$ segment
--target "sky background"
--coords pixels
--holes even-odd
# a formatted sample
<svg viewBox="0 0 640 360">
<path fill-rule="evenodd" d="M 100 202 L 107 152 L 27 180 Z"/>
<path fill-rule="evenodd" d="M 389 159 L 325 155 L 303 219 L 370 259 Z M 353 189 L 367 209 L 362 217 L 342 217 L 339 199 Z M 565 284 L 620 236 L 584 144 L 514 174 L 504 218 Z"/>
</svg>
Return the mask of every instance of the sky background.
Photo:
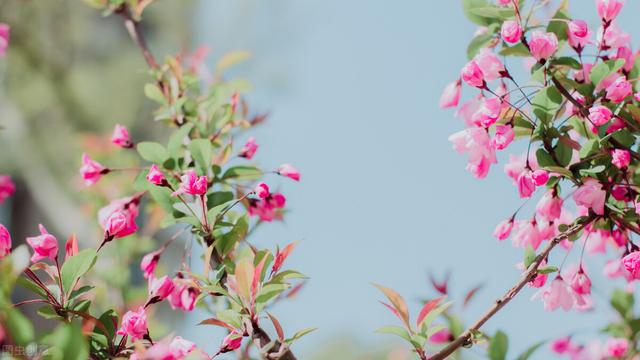
<svg viewBox="0 0 640 360">
<path fill-rule="evenodd" d="M 274 223 L 259 230 L 255 239 L 265 245 L 285 244 L 294 240 L 302 240 L 287 264 L 311 277 L 300 297 L 273 310 L 289 333 L 312 325 L 320 330 L 304 339 L 294 348 L 304 359 L 328 342 L 343 336 L 355 336 L 363 348 L 394 340 L 387 335 L 374 334 L 374 329 L 397 321 L 376 301 L 383 298 L 370 283 L 375 282 L 397 289 L 410 303 L 414 316 L 419 309 L 418 299 L 435 296 L 427 281 L 429 271 L 439 275 L 451 270 L 452 298 L 460 303 L 467 289 L 479 284 L 486 284 L 464 316 L 467 323 L 475 319 L 489 304 L 515 282 L 519 275 L 513 265 L 522 259 L 522 250 L 512 248 L 509 242 L 499 243 L 490 235 L 495 225 L 521 204 L 515 188 L 503 172 L 502 163 L 493 167 L 487 179 L 478 182 L 465 169 L 466 159 L 453 151 L 446 137 L 463 128 L 462 121 L 437 106 L 442 87 L 454 79 L 466 61 L 465 49 L 476 27 L 464 17 L 459 1 L 385 1 L 381 0 L 321 1 L 291 0 L 266 1 L 254 0 L 204 0 L 194 22 L 199 42 L 211 46 L 214 60 L 227 51 L 240 49 L 252 51 L 253 58 L 235 71 L 251 80 L 255 87 L 250 100 L 255 108 L 273 113 L 268 123 L 254 132 L 260 147 L 256 160 L 270 168 L 287 161 L 303 171 L 302 183 L 283 182 L 281 189 L 287 195 L 291 211 L 284 224 Z M 544 312 L 541 302 L 531 302 L 532 289 L 525 289 L 510 305 L 487 324 L 486 330 L 502 329 L 511 335 L 511 359 L 534 342 L 574 332 L 590 334 L 614 315 L 604 304 L 608 290 L 597 264 L 592 269 L 597 311 L 587 314 Z M 573 14 L 596 24 L 594 1 L 574 1 Z M 639 2 L 629 2 L 620 23 L 625 30 L 635 35 L 634 16 L 640 9 Z M 206 342 L 212 336 L 202 331 L 189 337 Z M 523 144 L 513 146 L 519 156 Z M 561 256 L 556 255 L 551 262 L 559 263 Z M 468 97 L 472 93 L 466 88 L 463 96 Z M 518 61 L 511 68 L 522 68 Z"/>
</svg>

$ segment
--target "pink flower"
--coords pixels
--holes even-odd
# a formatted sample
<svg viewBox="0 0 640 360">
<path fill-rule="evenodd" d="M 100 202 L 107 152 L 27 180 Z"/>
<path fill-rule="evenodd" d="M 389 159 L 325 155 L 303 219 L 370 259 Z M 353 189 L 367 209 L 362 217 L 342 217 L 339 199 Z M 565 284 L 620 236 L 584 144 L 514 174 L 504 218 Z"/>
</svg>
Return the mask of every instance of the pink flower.
<svg viewBox="0 0 640 360">
<path fill-rule="evenodd" d="M 455 107 L 458 105 L 461 95 L 461 82 L 459 79 L 450 83 L 445 87 L 441 96 L 439 106 L 442 108 L 446 108 Z"/>
<path fill-rule="evenodd" d="M 497 0 L 497 3 L 502 6 L 507 6 L 512 3 L 513 0 Z"/>
<path fill-rule="evenodd" d="M 117 238 L 121 238 L 129 235 L 137 231 L 137 225 L 135 221 L 138 213 L 139 194 L 138 196 L 128 197 L 115 200 L 108 205 L 102 208 L 98 212 L 98 221 L 108 237 Z"/>
<path fill-rule="evenodd" d="M 270 194 L 268 185 L 262 182 L 258 184 L 257 184 L 254 190 L 255 193 L 259 198 L 264 199 Z"/>
<path fill-rule="evenodd" d="M 606 97 L 614 103 L 621 103 L 627 97 L 631 95 L 633 91 L 631 83 L 624 77 L 620 76 L 612 83 L 606 88 Z"/>
<path fill-rule="evenodd" d="M 600 27 L 597 34 L 597 38 L 598 42 L 602 44 L 602 46 L 611 48 L 616 49 L 624 46 L 629 47 L 631 39 L 631 35 L 623 31 L 617 26 L 617 24 L 612 22 L 605 32 L 603 26 Z"/>
<path fill-rule="evenodd" d="M 594 64 L 585 63 L 584 65 L 583 63 L 582 69 L 576 70 L 574 74 L 574 79 L 578 82 L 590 83 L 591 82 L 590 78 L 590 74 L 592 67 L 593 69 Z M 584 97 L 582 97 L 582 102 L 580 103 L 584 104 Z"/>
<path fill-rule="evenodd" d="M 282 176 L 284 176 L 296 181 L 300 181 L 301 175 L 299 171 L 291 165 L 289 164 L 282 164 L 276 171 L 276 173 Z"/>
<path fill-rule="evenodd" d="M 101 177 L 103 175 L 109 172 L 109 169 L 106 168 L 99 163 L 93 160 L 85 153 L 82 156 L 82 162 L 83 164 L 80 169 L 80 172 L 85 182 L 85 184 L 89 186 L 95 184 Z"/>
<path fill-rule="evenodd" d="M 233 351 L 241 347 L 243 338 L 242 335 L 234 331 L 229 334 L 224 338 L 220 348 L 219 353 L 224 353 L 228 352 Z"/>
<path fill-rule="evenodd" d="M 0 57 L 4 57 L 9 44 L 10 32 L 10 27 L 9 25 L 4 23 L 0 23 Z"/>
<path fill-rule="evenodd" d="M 617 168 L 622 169 L 628 167 L 630 163 L 631 159 L 630 153 L 628 150 L 622 149 L 614 149 L 611 153 L 612 158 L 612 162 Z"/>
<path fill-rule="evenodd" d="M 524 248 L 530 245 L 535 249 L 539 247 L 543 239 L 537 225 L 536 219 L 533 219 L 529 221 L 521 221 L 517 222 L 515 233 L 512 238 L 512 242 L 514 247 Z"/>
<path fill-rule="evenodd" d="M 14 193 L 16 189 L 14 184 L 10 176 L 6 175 L 0 175 L 0 204 L 2 203 Z"/>
<path fill-rule="evenodd" d="M 196 344 L 192 342 L 185 339 L 179 336 L 175 336 L 169 345 L 172 353 L 177 359 L 181 359 L 185 357 L 189 354 L 196 349 Z"/>
<path fill-rule="evenodd" d="M 185 311 L 191 311 L 194 309 L 197 297 L 199 295 L 199 291 L 194 287 L 193 287 L 188 284 L 178 284 L 174 282 L 175 287 L 170 296 L 169 297 L 169 303 L 173 309 L 181 309 Z"/>
<path fill-rule="evenodd" d="M 34 252 L 30 260 L 35 263 L 42 259 L 48 258 L 52 260 L 56 259 L 58 255 L 58 244 L 57 240 L 54 236 L 49 234 L 44 226 L 40 223 L 39 228 L 41 235 L 32 237 L 27 237 L 26 240 L 29 245 L 33 248 Z"/>
<path fill-rule="evenodd" d="M 503 150 L 514 140 L 515 136 L 515 132 L 512 126 L 508 125 L 497 125 L 495 128 L 495 134 L 492 140 L 492 146 L 497 150 Z"/>
<path fill-rule="evenodd" d="M 568 39 L 570 46 L 580 51 L 588 44 L 592 42 L 589 40 L 591 33 L 586 22 L 582 20 L 574 20 L 569 22 L 567 30 Z"/>
<path fill-rule="evenodd" d="M 476 178 L 481 179 L 487 176 L 491 164 L 497 163 L 495 150 L 491 145 L 491 140 L 486 130 L 478 127 L 471 127 L 454 134 L 449 137 L 449 141 L 453 142 L 453 148 L 460 153 L 468 152 L 468 159 L 467 170 L 471 172 Z"/>
<path fill-rule="evenodd" d="M 530 287 L 536 288 L 540 288 L 544 286 L 547 280 L 548 276 L 547 274 L 536 274 L 535 278 L 528 283 Z"/>
<path fill-rule="evenodd" d="M 564 354 L 570 352 L 574 347 L 574 346 L 571 342 L 571 341 L 570 337 L 566 336 L 557 339 L 551 342 L 550 345 L 551 351 L 552 351 L 557 354 Z"/>
<path fill-rule="evenodd" d="M 493 97 L 495 98 L 484 99 L 481 104 L 481 105 L 477 110 L 472 116 L 472 121 L 475 125 L 480 126 L 487 128 L 496 122 L 501 112 L 502 108 L 502 103 L 500 99 Z"/>
<path fill-rule="evenodd" d="M 629 347 L 629 341 L 624 338 L 612 338 L 606 341 L 606 352 L 608 356 L 616 358 L 620 358 L 624 356 L 627 352 Z"/>
<path fill-rule="evenodd" d="M 150 299 L 156 298 L 162 300 L 170 296 L 174 290 L 175 286 L 171 278 L 166 275 L 160 278 L 149 277 L 149 295 Z"/>
<path fill-rule="evenodd" d="M 146 178 L 150 183 L 161 186 L 165 184 L 166 184 L 166 180 L 165 175 L 161 172 L 156 164 L 152 164 L 152 165 L 146 177 Z"/>
<path fill-rule="evenodd" d="M 443 344 L 448 342 L 452 340 L 452 335 L 448 328 L 445 328 L 433 334 L 429 339 L 430 342 L 436 344 Z"/>
<path fill-rule="evenodd" d="M 625 65 L 623 66 L 623 70 L 627 72 L 630 72 L 635 64 L 635 55 L 631 49 L 627 46 L 622 46 L 618 48 L 615 58 L 620 59 L 624 59 L 625 61 Z"/>
<path fill-rule="evenodd" d="M 261 221 L 265 221 L 269 222 L 275 219 L 281 218 L 281 214 L 277 211 L 285 207 L 286 200 L 283 194 L 279 193 L 274 193 L 269 195 L 265 198 L 260 200 L 253 199 L 249 199 L 249 205 L 248 212 L 250 216 L 258 216 Z"/>
<path fill-rule="evenodd" d="M 533 173 L 530 171 L 524 171 L 518 176 L 517 182 L 519 194 L 521 198 L 528 198 L 532 195 L 536 188 L 536 184 L 533 178 Z"/>
<path fill-rule="evenodd" d="M 127 127 L 116 123 L 111 139 L 112 143 L 123 148 L 132 148 L 133 146 Z"/>
<path fill-rule="evenodd" d="M 592 209 L 597 215 L 604 215 L 604 207 L 606 195 L 606 191 L 602 190 L 602 186 L 595 178 L 587 178 L 579 188 L 573 193 L 573 198 L 576 204 L 582 206 Z"/>
<path fill-rule="evenodd" d="M 632 279 L 640 279 L 640 251 L 633 251 L 622 258 L 622 263 L 624 267 L 629 273 Z"/>
<path fill-rule="evenodd" d="M 600 105 L 599 106 L 595 106 L 589 109 L 589 118 L 593 125 L 598 126 L 604 125 L 606 123 L 610 120 L 613 114 L 608 108 Z"/>
<path fill-rule="evenodd" d="M 483 75 L 483 79 L 486 81 L 490 81 L 501 78 L 506 71 L 506 70 L 502 62 L 493 52 L 493 51 L 487 48 L 482 48 L 479 52 L 474 58 L 475 61 L 478 65 Z"/>
<path fill-rule="evenodd" d="M 563 200 L 557 196 L 554 190 L 548 190 L 542 197 L 539 201 L 536 207 L 536 212 L 539 216 L 548 221 L 553 221 L 559 218 L 562 210 Z"/>
<path fill-rule="evenodd" d="M 542 292 L 542 300 L 544 304 L 544 309 L 547 311 L 553 311 L 561 307 L 565 311 L 570 310 L 573 306 L 574 300 L 570 286 L 558 275 Z"/>
<path fill-rule="evenodd" d="M 479 95 L 473 97 L 469 100 L 465 102 L 456 110 L 455 115 L 457 117 L 462 118 L 467 126 L 471 126 L 475 124 L 473 124 L 473 116 L 478 110 L 483 102 L 484 98 L 481 94 L 477 94 Z"/>
<path fill-rule="evenodd" d="M 610 21 L 616 18 L 620 12 L 625 2 L 624 0 L 596 0 L 596 4 L 597 12 L 601 19 L 605 21 Z"/>
<path fill-rule="evenodd" d="M 117 333 L 119 335 L 127 335 L 131 337 L 132 341 L 136 341 L 140 339 L 144 338 L 148 331 L 147 324 L 147 319 L 145 311 L 143 307 L 139 307 L 137 311 L 129 311 L 123 316 L 121 326 Z"/>
<path fill-rule="evenodd" d="M 509 218 L 509 219 L 503 221 L 497 225 L 493 233 L 493 236 L 497 238 L 497 239 L 501 241 L 507 239 L 509 236 L 513 228 L 514 224 L 513 218 Z"/>
<path fill-rule="evenodd" d="M 176 196 L 185 193 L 193 195 L 202 195 L 206 194 L 208 185 L 206 176 L 200 176 L 199 178 L 194 170 L 187 170 L 184 175 L 181 176 L 181 181 L 180 185 L 178 189 L 172 193 L 172 196 Z"/>
<path fill-rule="evenodd" d="M 511 44 L 515 44 L 519 42 L 521 38 L 522 33 L 522 29 L 517 21 L 512 20 L 508 20 L 503 23 L 501 30 L 501 36 L 504 41 Z"/>
<path fill-rule="evenodd" d="M 549 177 L 549 173 L 548 172 L 544 170 L 538 169 L 539 170 L 534 170 L 531 175 L 533 179 L 536 186 L 541 186 L 545 185 L 548 181 Z"/>
<path fill-rule="evenodd" d="M 558 39 L 554 33 L 546 33 L 542 31 L 537 30 L 532 32 L 529 39 L 528 43 L 530 48 L 531 54 L 535 59 L 539 61 L 545 59 L 547 59 L 554 54 L 558 47 Z"/>
<path fill-rule="evenodd" d="M 148 278 L 151 277 L 158 263 L 160 258 L 160 254 L 158 251 L 154 251 L 145 255 L 141 260 L 140 267 L 143 272 L 144 278 Z"/>
<path fill-rule="evenodd" d="M 255 142 L 255 138 L 254 137 L 250 137 L 241 149 L 238 155 L 240 157 L 247 158 L 245 159 L 251 160 L 255 154 L 258 148 L 258 144 Z"/>
<path fill-rule="evenodd" d="M 12 242 L 11 237 L 7 229 L 4 225 L 0 224 L 0 259 L 4 258 L 7 254 L 8 255 L 11 251 Z"/>
<path fill-rule="evenodd" d="M 572 276 L 570 284 L 571 288 L 579 295 L 587 295 L 591 293 L 591 282 L 588 276 L 584 272 L 582 268 L 581 268 Z"/>
<path fill-rule="evenodd" d="M 469 85 L 473 87 L 483 88 L 485 86 L 484 75 L 481 69 L 478 64 L 475 60 L 472 60 L 466 64 L 461 71 L 461 78 Z"/>
</svg>

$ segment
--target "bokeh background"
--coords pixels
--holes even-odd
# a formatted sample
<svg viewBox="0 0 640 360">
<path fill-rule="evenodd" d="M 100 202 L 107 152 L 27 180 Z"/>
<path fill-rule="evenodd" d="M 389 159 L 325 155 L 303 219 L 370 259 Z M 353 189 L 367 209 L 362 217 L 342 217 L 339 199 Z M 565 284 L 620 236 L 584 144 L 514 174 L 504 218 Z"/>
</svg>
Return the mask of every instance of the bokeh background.
<svg viewBox="0 0 640 360">
<path fill-rule="evenodd" d="M 256 160 L 270 167 L 285 161 L 296 165 L 303 173 L 303 182 L 283 187 L 292 210 L 285 222 L 262 226 L 256 234 L 262 244 L 281 244 L 302 240 L 288 264 L 312 278 L 297 298 L 273 310 L 290 332 L 313 325 L 320 330 L 302 339 L 295 348 L 302 359 L 352 359 L 403 358 L 394 339 L 373 331 L 396 320 L 376 301 L 382 297 L 371 285 L 372 281 L 399 290 L 417 313 L 420 300 L 435 296 L 428 282 L 429 273 L 441 278 L 450 271 L 450 291 L 459 303 L 468 289 L 481 284 L 483 288 L 462 316 L 470 322 L 519 277 L 514 265 L 521 260 L 521 251 L 491 237 L 492 228 L 521 204 L 514 187 L 498 165 L 485 180 L 478 181 L 465 171 L 465 159 L 454 152 L 446 138 L 463 127 L 462 122 L 437 106 L 442 87 L 455 78 L 466 61 L 466 45 L 476 29 L 464 16 L 459 1 L 305 0 L 160 0 L 145 13 L 143 30 L 156 57 L 205 46 L 211 47 L 210 66 L 226 52 L 247 49 L 253 57 L 231 72 L 249 79 L 255 87 L 249 98 L 254 108 L 271 112 L 270 121 L 253 132 L 261 146 Z M 86 239 L 95 233 L 82 210 L 82 200 L 87 198 L 76 175 L 83 149 L 101 133 L 109 133 L 116 122 L 129 125 L 135 138 L 153 139 L 163 133 L 151 120 L 152 105 L 145 99 L 141 88 L 147 78 L 145 64 L 116 17 L 104 18 L 77 0 L 24 1 L 1 0 L 0 21 L 12 24 L 12 41 L 6 61 L 0 62 L 0 126 L 0 173 L 11 173 L 19 183 L 16 197 L 0 207 L 0 222 L 10 223 L 17 240 L 33 232 L 40 220 L 59 233 L 77 232 Z M 614 315 L 605 305 L 610 285 L 601 275 L 594 276 L 596 310 L 585 314 L 545 312 L 540 303 L 529 300 L 535 291 L 527 289 L 487 325 L 488 330 L 502 329 L 510 335 L 511 358 L 535 342 L 566 334 L 593 335 Z M 208 328 L 194 328 L 198 315 L 193 313 L 176 321 L 175 331 L 213 351 L 222 335 Z M 640 2 L 628 2 L 619 24 L 634 36 L 639 31 L 634 17 L 640 10 Z M 573 1 L 572 14 L 597 25 L 593 1 Z M 480 351 L 466 351 L 466 358 L 481 358 Z M 509 69 L 523 69 L 515 61 Z M 550 358 L 543 350 L 536 358 Z M 524 148 L 522 144 L 513 147 L 516 153 Z M 391 350 L 389 358 L 378 354 Z"/>
</svg>

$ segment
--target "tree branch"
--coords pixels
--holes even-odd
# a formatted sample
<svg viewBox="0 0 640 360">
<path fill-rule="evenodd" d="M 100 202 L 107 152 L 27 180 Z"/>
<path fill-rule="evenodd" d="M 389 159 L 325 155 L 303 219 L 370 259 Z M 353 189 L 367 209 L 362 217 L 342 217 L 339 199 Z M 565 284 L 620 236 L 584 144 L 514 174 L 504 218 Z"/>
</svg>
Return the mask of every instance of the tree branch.
<svg viewBox="0 0 640 360">
<path fill-rule="evenodd" d="M 272 347 L 266 351 L 265 359 L 292 360 L 297 360 L 293 353 L 288 348 L 284 348 L 281 342 L 276 340 Z M 259 346 L 261 349 L 273 342 L 272 341 L 267 333 L 256 323 L 253 324 L 252 338 L 257 341 Z"/>
<path fill-rule="evenodd" d="M 594 219 L 590 218 L 580 224 L 575 224 L 564 232 L 551 239 L 546 246 L 529 267 L 518 282 L 512 287 L 487 310 L 478 320 L 447 346 L 430 357 L 429 360 L 440 360 L 445 359 L 461 347 L 470 345 L 473 333 L 477 331 L 492 317 L 508 303 L 523 289 L 525 285 L 535 277 L 538 269 L 542 261 L 547 258 L 552 249 L 563 240 L 579 232 Z"/>
<path fill-rule="evenodd" d="M 115 12 L 121 15 L 124 19 L 124 24 L 131 38 L 134 42 L 140 49 L 145 60 L 151 69 L 154 70 L 158 67 L 157 62 L 155 58 L 147 46 L 144 38 L 139 28 L 138 24 L 133 18 L 130 13 L 128 6 L 124 5 Z"/>
</svg>

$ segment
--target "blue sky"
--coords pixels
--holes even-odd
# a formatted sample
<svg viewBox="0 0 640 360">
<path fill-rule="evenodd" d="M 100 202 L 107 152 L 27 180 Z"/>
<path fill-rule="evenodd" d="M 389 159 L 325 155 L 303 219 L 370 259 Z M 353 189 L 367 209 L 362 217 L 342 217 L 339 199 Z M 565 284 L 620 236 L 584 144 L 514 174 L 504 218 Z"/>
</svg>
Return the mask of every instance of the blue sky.
<svg viewBox="0 0 640 360">
<path fill-rule="evenodd" d="M 469 287 L 482 283 L 486 285 L 463 318 L 471 321 L 519 278 L 513 265 L 521 260 L 521 251 L 491 238 L 493 227 L 521 204 L 515 189 L 500 166 L 494 167 L 486 180 L 478 181 L 465 171 L 465 159 L 453 151 L 446 137 L 464 126 L 452 113 L 436 106 L 443 86 L 454 79 L 466 61 L 465 48 L 476 28 L 463 16 L 459 1 L 385 1 L 381 0 L 323 1 L 294 0 L 262 1 L 257 0 L 203 1 L 195 23 L 200 42 L 213 47 L 214 57 L 234 49 L 250 50 L 255 57 L 236 70 L 255 84 L 251 99 L 255 108 L 273 112 L 269 123 L 254 132 L 261 146 L 256 159 L 269 167 L 288 161 L 303 171 L 302 183 L 282 182 L 282 190 L 288 197 L 291 212 L 284 224 L 273 224 L 260 230 L 254 239 L 262 245 L 282 245 L 293 240 L 302 240 L 288 263 L 312 278 L 298 298 L 273 310 L 290 332 L 309 326 L 320 327 L 319 331 L 300 342 L 297 348 L 302 355 L 310 354 L 328 340 L 351 333 L 366 345 L 392 340 L 372 331 L 396 320 L 376 301 L 382 297 L 370 284 L 375 281 L 400 291 L 417 312 L 417 299 L 432 295 L 426 274 L 452 272 L 453 299 L 460 301 Z M 487 330 L 503 329 L 512 335 L 512 349 L 522 350 L 534 342 L 570 332 L 595 331 L 614 315 L 605 306 L 587 315 L 545 312 L 540 303 L 529 301 L 534 291 L 527 289 L 487 325 Z M 582 0 L 571 10 L 594 25 L 595 18 L 594 2 Z M 640 9 L 639 3 L 632 3 L 621 20 L 623 28 L 634 35 L 633 17 Z M 598 304 L 604 303 L 607 290 L 599 271 L 593 271 Z M 200 333 L 193 335 L 207 340 L 210 335 Z"/>
</svg>

